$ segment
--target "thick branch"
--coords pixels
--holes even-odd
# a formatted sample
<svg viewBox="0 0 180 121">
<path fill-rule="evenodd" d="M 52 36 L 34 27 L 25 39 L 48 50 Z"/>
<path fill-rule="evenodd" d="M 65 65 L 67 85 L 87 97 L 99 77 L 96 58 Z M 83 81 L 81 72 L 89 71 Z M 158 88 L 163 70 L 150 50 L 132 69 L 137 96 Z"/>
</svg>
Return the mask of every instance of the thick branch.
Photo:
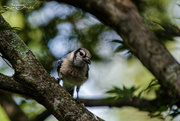
<svg viewBox="0 0 180 121">
<path fill-rule="evenodd" d="M 133 98 L 126 98 L 120 101 L 111 100 L 107 99 L 79 99 L 81 103 L 82 103 L 87 107 L 94 107 L 101 106 L 116 107 L 130 106 L 138 108 L 143 110 L 144 109 L 149 109 L 155 106 L 151 103 L 152 102 L 144 99 L 142 99 L 135 97 Z M 30 121 L 38 121 L 46 119 L 50 114 L 46 109 L 44 112 L 40 114 L 32 120 Z"/>
<path fill-rule="evenodd" d="M 0 90 L 0 103 L 6 112 L 8 116 L 10 119 L 10 120 L 15 121 L 29 121 L 28 118 L 20 108 L 14 101 L 11 96 L 11 93 Z"/>
<path fill-rule="evenodd" d="M 15 70 L 15 73 L 14 78 L 8 78 L 19 84 L 21 84 L 22 88 L 27 88 L 24 93 L 28 94 L 30 97 L 35 99 L 40 103 L 46 107 L 58 120 L 63 121 L 65 120 L 70 121 L 76 120 L 77 121 L 95 121 L 99 120 L 99 121 L 103 120 L 95 116 L 90 112 L 83 106 L 76 103 L 70 94 L 65 91 L 56 81 L 53 77 L 50 76 L 35 57 L 32 53 L 23 42 L 15 33 L 16 32 L 12 31 L 8 30 L 9 31 L 0 31 L 0 51 L 5 58 L 10 62 Z M 9 26 L 7 22 L 5 21 L 1 15 L 0 16 L 0 25 L 5 25 Z M 4 88 L 5 90 L 12 91 L 16 90 L 17 91 L 14 86 L 11 86 L 12 89 L 8 88 Z"/>
<path fill-rule="evenodd" d="M 66 3 L 80 8 L 84 10 L 93 14 L 94 15 L 104 23 L 112 28 L 117 31 L 117 32 L 129 46 L 132 51 L 139 59 L 154 75 L 160 82 L 164 87 L 166 87 L 171 94 L 174 93 L 178 94 L 178 95 L 180 99 L 180 66 L 167 50 L 164 46 L 157 38 L 139 14 L 136 7 L 132 1 L 130 0 L 57 0 L 57 1 Z"/>
<path fill-rule="evenodd" d="M 28 96 L 28 89 L 20 83 L 14 80 L 14 78 L 12 77 L 7 76 L 0 73 L 0 89 L 6 90 L 17 93 L 22 94 L 24 94 Z"/>
</svg>

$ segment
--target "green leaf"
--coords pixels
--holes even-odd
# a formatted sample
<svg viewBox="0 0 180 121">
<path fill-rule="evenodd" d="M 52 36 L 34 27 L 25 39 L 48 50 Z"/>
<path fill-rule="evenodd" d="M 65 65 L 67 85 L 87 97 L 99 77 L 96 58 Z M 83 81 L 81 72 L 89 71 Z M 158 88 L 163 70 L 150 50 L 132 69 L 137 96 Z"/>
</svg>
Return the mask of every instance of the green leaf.
<svg viewBox="0 0 180 121">
<path fill-rule="evenodd" d="M 159 82 L 158 84 L 157 79 L 152 79 L 147 88 L 143 90 L 138 94 L 138 98 L 140 98 L 143 92 L 147 91 L 147 93 L 149 93 L 153 87 L 159 85 Z"/>
<path fill-rule="evenodd" d="M 119 45 L 115 50 L 114 52 L 121 52 L 128 49 L 127 47 L 123 45 Z"/>
<path fill-rule="evenodd" d="M 20 30 L 20 28 L 18 27 L 12 27 L 5 25 L 0 25 L 0 31 L 13 30 Z"/>
<path fill-rule="evenodd" d="M 124 41 L 122 40 L 112 40 L 112 42 L 123 44 L 124 44 Z"/>
<path fill-rule="evenodd" d="M 116 52 L 121 52 L 127 50 L 127 53 L 131 53 L 131 51 L 127 45 L 123 40 L 112 40 L 112 42 L 119 43 L 120 45 L 113 51 Z"/>
<path fill-rule="evenodd" d="M 134 87 L 128 88 L 127 89 L 124 85 L 122 89 L 118 87 L 114 86 L 113 89 L 110 90 L 105 93 L 116 95 L 112 97 L 108 97 L 107 99 L 110 99 L 120 101 L 124 98 L 132 98 L 133 96 L 134 91 L 135 91 L 138 89 Z"/>
<path fill-rule="evenodd" d="M 153 21 L 154 23 L 159 25 L 165 30 L 159 30 L 160 33 L 158 34 L 162 33 L 166 35 L 163 36 L 169 35 L 170 37 L 170 35 L 175 36 L 180 36 L 180 30 L 176 25 L 170 24 L 161 24 L 157 22 Z"/>
</svg>

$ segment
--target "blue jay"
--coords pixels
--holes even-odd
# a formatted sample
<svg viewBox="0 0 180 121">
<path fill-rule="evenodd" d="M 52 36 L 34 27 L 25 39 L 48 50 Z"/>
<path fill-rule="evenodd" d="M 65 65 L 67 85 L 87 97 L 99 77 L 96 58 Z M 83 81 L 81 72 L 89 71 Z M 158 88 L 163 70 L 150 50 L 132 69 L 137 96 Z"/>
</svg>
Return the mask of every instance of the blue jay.
<svg viewBox="0 0 180 121">
<path fill-rule="evenodd" d="M 90 53 L 87 49 L 83 48 L 78 48 L 80 49 L 75 50 L 68 54 L 64 57 L 62 58 L 58 61 L 58 65 L 57 69 L 60 81 L 61 80 L 63 80 L 63 87 L 73 96 L 74 86 L 77 86 L 76 90 L 77 92 L 77 100 L 79 99 L 78 94 L 81 83 L 82 85 L 88 78 L 88 74 L 89 68 L 88 64 L 91 64 L 90 57 L 91 59 L 91 55 Z"/>
</svg>

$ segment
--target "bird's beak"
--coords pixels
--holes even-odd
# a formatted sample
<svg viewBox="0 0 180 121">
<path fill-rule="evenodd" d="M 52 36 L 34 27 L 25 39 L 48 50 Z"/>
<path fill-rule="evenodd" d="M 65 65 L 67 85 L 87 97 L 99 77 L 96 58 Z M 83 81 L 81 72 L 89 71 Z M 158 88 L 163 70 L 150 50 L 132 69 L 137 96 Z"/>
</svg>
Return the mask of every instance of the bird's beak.
<svg viewBox="0 0 180 121">
<path fill-rule="evenodd" d="M 82 60 L 89 64 L 91 64 L 91 63 L 90 59 L 86 58 L 85 58 Z"/>
</svg>

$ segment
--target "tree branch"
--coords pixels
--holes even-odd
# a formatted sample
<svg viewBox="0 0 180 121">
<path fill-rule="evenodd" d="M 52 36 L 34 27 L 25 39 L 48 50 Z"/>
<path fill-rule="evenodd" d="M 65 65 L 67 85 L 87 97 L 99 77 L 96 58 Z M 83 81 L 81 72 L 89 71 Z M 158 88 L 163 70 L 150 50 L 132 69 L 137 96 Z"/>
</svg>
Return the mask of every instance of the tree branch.
<svg viewBox="0 0 180 121">
<path fill-rule="evenodd" d="M 9 91 L 16 91 L 26 88 L 23 93 L 26 94 L 37 101 L 38 102 L 46 107 L 58 120 L 63 121 L 65 120 L 70 121 L 76 120 L 77 121 L 83 120 L 91 121 L 95 121 L 99 120 L 99 121 L 103 120 L 95 116 L 90 112 L 83 106 L 75 102 L 71 95 L 64 90 L 50 74 L 46 72 L 46 71 L 32 53 L 23 42 L 15 33 L 15 32 L 11 30 L 6 30 L 8 31 L 0 31 L 0 51 L 5 58 L 10 62 L 15 70 L 15 73 L 13 77 L 7 79 L 9 84 L 10 83 L 8 79 L 10 79 L 17 84 L 21 84 L 22 89 L 16 89 L 16 87 L 7 85 L 6 84 L 7 88 L 4 87 L 3 89 Z M 1 15 L 0 16 L 0 25 L 5 25 L 9 26 L 9 24 L 5 21 Z M 7 78 L 8 77 L 2 76 L 0 77 L 4 77 L 0 80 L 3 82 L 3 78 Z M 11 84 L 14 85 L 14 83 Z"/>
<path fill-rule="evenodd" d="M 28 93 L 28 88 L 27 88 L 20 83 L 13 79 L 15 78 L 4 75 L 0 73 L 0 89 L 7 90 L 8 91 L 17 93 L 25 95 L 29 96 L 28 95 L 28 94 L 27 91 Z"/>
<path fill-rule="evenodd" d="M 94 107 L 101 106 L 116 107 L 130 106 L 144 110 L 143 109 L 153 108 L 154 106 L 154 104 L 150 103 L 152 102 L 144 99 L 142 99 L 135 97 L 132 98 L 126 98 L 120 101 L 111 100 L 107 99 L 79 99 L 81 103 L 82 103 L 87 107 Z M 40 114 L 30 121 L 38 121 L 46 119 L 50 114 L 49 111 L 46 110 Z"/>
<path fill-rule="evenodd" d="M 120 101 L 111 100 L 105 99 L 81 99 L 79 100 L 85 104 L 85 106 L 89 107 L 96 106 L 102 106 L 117 107 L 130 106 L 135 107 L 140 109 L 145 108 L 153 107 L 153 106 L 150 102 L 150 101 L 144 99 L 136 98 L 138 97 L 135 97 L 131 98 L 127 98 L 123 99 Z"/>
<path fill-rule="evenodd" d="M 130 0 L 58 0 L 56 1 L 61 2 L 69 4 L 82 9 L 93 14 L 105 24 L 113 28 L 120 35 L 130 48 L 131 50 L 139 59 L 151 72 L 158 79 L 161 84 L 162 85 L 168 89 L 169 94 L 174 95 L 172 94 L 177 94 L 180 100 L 180 66 L 179 64 L 172 56 L 164 46 L 157 38 L 139 14 L 136 7 L 132 1 Z"/>
</svg>

